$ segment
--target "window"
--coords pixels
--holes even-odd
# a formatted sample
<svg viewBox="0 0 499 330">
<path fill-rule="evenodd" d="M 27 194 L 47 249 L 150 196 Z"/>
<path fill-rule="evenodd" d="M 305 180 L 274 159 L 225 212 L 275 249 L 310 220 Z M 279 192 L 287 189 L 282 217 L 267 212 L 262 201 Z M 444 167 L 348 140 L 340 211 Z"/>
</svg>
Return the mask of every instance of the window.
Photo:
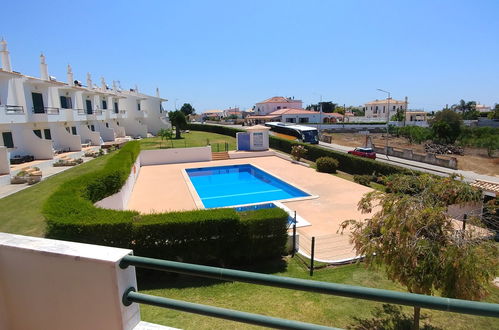
<svg viewBox="0 0 499 330">
<path fill-rule="evenodd" d="M 120 125 L 118 121 L 117 124 L 118 127 Z"/>
<path fill-rule="evenodd" d="M 6 148 L 14 148 L 14 146 L 12 134 L 11 132 L 2 132 L 3 143 Z"/>
<path fill-rule="evenodd" d="M 119 113 L 118 102 L 114 102 L 114 111 L 115 113 Z"/>
<path fill-rule="evenodd" d="M 279 106 L 277 106 L 277 110 L 281 109 L 281 107 Z"/>
<path fill-rule="evenodd" d="M 393 106 L 393 110 L 397 109 L 396 108 L 396 106 Z"/>
<path fill-rule="evenodd" d="M 69 134 L 70 132 L 70 128 L 69 127 L 65 127 L 66 130 Z"/>
<path fill-rule="evenodd" d="M 162 104 L 160 104 L 160 112 L 161 114 L 164 110 Z"/>
<path fill-rule="evenodd" d="M 109 123 L 105 123 L 105 125 L 108 129 L 109 127 Z"/>
<path fill-rule="evenodd" d="M 46 140 L 51 140 L 51 133 L 50 129 L 44 129 L 44 135 Z"/>
<path fill-rule="evenodd" d="M 86 110 L 87 114 L 92 114 L 93 112 L 92 108 L 92 104 L 91 100 L 86 100 Z"/>
<path fill-rule="evenodd" d="M 137 104 L 137 110 L 140 111 L 141 111 L 141 107 L 140 100 Z"/>
<path fill-rule="evenodd" d="M 300 118 L 299 119 L 299 123 L 307 123 L 309 122 L 309 118 L 307 117 L 302 117 Z"/>
<path fill-rule="evenodd" d="M 60 98 L 61 108 L 66 109 L 72 109 L 72 101 L 70 97 L 66 96 L 60 96 Z"/>
<path fill-rule="evenodd" d="M 295 123 L 295 118 L 286 118 L 286 122 L 291 123 Z"/>
<path fill-rule="evenodd" d="M 77 133 L 76 126 L 72 126 L 71 129 L 71 131 L 73 135 L 77 135 Z"/>
<path fill-rule="evenodd" d="M 42 135 L 41 130 L 33 130 L 33 132 L 38 138 L 42 139 Z"/>
<path fill-rule="evenodd" d="M 43 113 L 45 112 L 44 109 L 43 97 L 41 93 L 32 93 L 33 109 L 34 113 Z"/>
<path fill-rule="evenodd" d="M 105 110 L 107 109 L 107 101 L 106 100 L 102 100 L 102 109 Z"/>
</svg>

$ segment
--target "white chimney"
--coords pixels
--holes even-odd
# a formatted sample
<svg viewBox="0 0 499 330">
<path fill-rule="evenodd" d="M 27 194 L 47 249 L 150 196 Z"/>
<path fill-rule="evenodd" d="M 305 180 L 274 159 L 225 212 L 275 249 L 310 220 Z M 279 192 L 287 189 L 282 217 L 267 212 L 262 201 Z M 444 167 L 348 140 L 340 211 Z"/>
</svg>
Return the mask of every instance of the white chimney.
<svg viewBox="0 0 499 330">
<path fill-rule="evenodd" d="M 138 86 L 139 85 L 135 84 L 135 93 L 139 93 Z"/>
<path fill-rule="evenodd" d="M 11 64 L 10 61 L 10 57 L 9 52 L 7 48 L 7 43 L 2 37 L 2 40 L 0 42 L 1 49 L 0 49 L 2 65 L 2 69 L 5 71 L 12 72 Z"/>
<path fill-rule="evenodd" d="M 104 77 L 101 77 L 101 89 L 104 91 L 108 90 L 107 89 L 105 79 Z"/>
<path fill-rule="evenodd" d="M 116 81 L 113 80 L 112 83 L 112 89 L 115 91 L 117 91 L 117 86 Z"/>
<path fill-rule="evenodd" d="M 89 73 L 87 73 L 87 88 L 88 88 L 92 89 L 93 87 L 91 78 L 91 74 Z"/>
<path fill-rule="evenodd" d="M 160 92 L 158 86 L 156 89 L 156 97 L 159 98 L 160 98 Z"/>
<path fill-rule="evenodd" d="M 71 86 L 75 85 L 74 84 L 74 78 L 71 65 L 68 64 L 67 69 L 67 84 Z"/>
<path fill-rule="evenodd" d="M 48 67 L 45 60 L 45 56 L 41 52 L 40 59 L 40 78 L 43 80 L 49 80 Z"/>
</svg>

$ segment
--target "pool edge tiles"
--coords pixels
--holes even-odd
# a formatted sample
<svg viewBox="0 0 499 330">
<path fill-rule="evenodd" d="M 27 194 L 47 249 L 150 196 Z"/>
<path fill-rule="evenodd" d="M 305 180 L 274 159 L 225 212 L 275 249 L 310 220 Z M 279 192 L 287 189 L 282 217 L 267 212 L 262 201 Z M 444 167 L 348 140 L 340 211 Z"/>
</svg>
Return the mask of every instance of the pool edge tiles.
<svg viewBox="0 0 499 330">
<path fill-rule="evenodd" d="M 187 168 L 182 169 L 182 174 L 197 208 L 202 209 L 233 207 L 262 204 L 261 203 L 278 201 L 281 202 L 288 202 L 302 200 L 313 199 L 319 197 L 296 185 L 292 184 L 276 175 L 253 164 L 248 163 L 244 164 L 240 164 L 216 166 L 210 166 Z M 204 176 L 202 175 L 190 175 L 199 172 L 214 170 L 224 170 L 228 170 L 224 173 L 217 174 L 226 175 L 235 174 L 244 175 L 245 171 L 253 181 L 248 183 L 267 185 L 277 188 L 272 190 L 269 197 L 269 191 L 262 191 L 246 192 L 224 195 L 206 196 L 212 193 L 211 187 L 203 187 L 201 182 L 196 182 L 191 179 Z M 206 206 L 203 201 L 210 200 L 223 200 L 225 197 L 229 202 L 219 202 L 210 203 Z M 239 184 L 236 179 L 236 182 L 225 181 L 221 181 L 222 184 Z M 238 199 L 239 196 L 247 201 L 234 203 L 234 199 Z M 256 197 L 250 197 L 250 195 L 259 195 L 261 194 L 266 196 Z M 245 167 L 249 167 L 249 171 L 240 170 Z M 236 170 L 233 172 L 229 171 L 232 167 Z M 196 189 L 196 183 L 200 190 Z M 295 194 L 299 194 L 299 196 L 292 196 Z M 271 195 L 278 195 L 273 198 Z"/>
</svg>

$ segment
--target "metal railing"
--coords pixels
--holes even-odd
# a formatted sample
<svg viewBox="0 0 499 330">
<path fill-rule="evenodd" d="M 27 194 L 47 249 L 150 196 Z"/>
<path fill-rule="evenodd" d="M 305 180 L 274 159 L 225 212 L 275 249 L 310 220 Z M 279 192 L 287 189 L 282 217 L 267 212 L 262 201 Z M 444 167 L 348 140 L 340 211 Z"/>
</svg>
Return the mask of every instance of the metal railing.
<svg viewBox="0 0 499 330">
<path fill-rule="evenodd" d="M 77 108 L 72 109 L 76 111 L 78 115 L 85 115 L 87 114 L 85 109 Z"/>
<path fill-rule="evenodd" d="M 11 105 L 6 105 L 2 106 L 4 109 L 6 114 L 24 114 L 24 108 L 23 106 Z"/>
<path fill-rule="evenodd" d="M 58 115 L 60 113 L 60 109 L 56 107 L 43 107 L 43 109 L 39 108 L 32 107 L 33 113 L 38 114 L 39 114 Z"/>
<path fill-rule="evenodd" d="M 495 304 L 431 296 L 341 284 L 332 283 L 286 277 L 235 270 L 177 262 L 129 255 L 121 259 L 120 267 L 124 269 L 130 266 L 163 271 L 228 281 L 235 281 L 284 288 L 317 293 L 390 303 L 467 314 L 494 317 L 499 318 L 499 304 Z M 143 294 L 135 292 L 135 288 L 131 287 L 124 292 L 122 299 L 124 305 L 129 305 L 134 302 L 148 304 L 198 314 L 205 315 L 247 323 L 270 327 L 288 329 L 332 329 L 327 327 L 300 322 L 209 306 Z"/>
</svg>

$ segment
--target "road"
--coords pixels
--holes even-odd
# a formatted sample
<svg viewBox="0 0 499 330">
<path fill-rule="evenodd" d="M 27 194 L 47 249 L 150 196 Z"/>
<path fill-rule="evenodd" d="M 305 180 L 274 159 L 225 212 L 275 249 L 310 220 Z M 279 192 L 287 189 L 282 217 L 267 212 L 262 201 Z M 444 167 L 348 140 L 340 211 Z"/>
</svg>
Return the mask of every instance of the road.
<svg viewBox="0 0 499 330">
<path fill-rule="evenodd" d="M 497 177 L 479 174 L 471 171 L 456 170 L 420 162 L 385 155 L 381 154 L 377 154 L 377 161 L 379 161 L 402 167 L 421 171 L 442 176 L 454 174 L 462 175 L 467 182 L 472 182 L 476 180 L 482 180 L 497 183 L 499 183 L 499 178 Z M 352 147 L 344 146 L 336 144 L 332 144 L 323 142 L 319 142 L 320 146 L 337 151 L 346 152 L 353 149 Z"/>
<path fill-rule="evenodd" d="M 465 181 L 470 182 L 477 180 L 487 181 L 499 184 L 499 177 L 484 175 L 476 173 L 471 171 L 455 170 L 443 167 L 420 162 L 385 155 L 381 154 L 377 154 L 377 161 L 379 161 L 398 166 L 410 169 L 417 170 L 441 176 L 445 176 L 454 174 L 462 175 Z M 344 146 L 330 143 L 320 142 L 319 145 L 326 148 L 342 152 L 346 152 L 353 149 L 352 147 Z M 219 125 L 222 126 L 226 126 L 241 129 L 246 129 L 246 126 L 236 125 Z"/>
</svg>

